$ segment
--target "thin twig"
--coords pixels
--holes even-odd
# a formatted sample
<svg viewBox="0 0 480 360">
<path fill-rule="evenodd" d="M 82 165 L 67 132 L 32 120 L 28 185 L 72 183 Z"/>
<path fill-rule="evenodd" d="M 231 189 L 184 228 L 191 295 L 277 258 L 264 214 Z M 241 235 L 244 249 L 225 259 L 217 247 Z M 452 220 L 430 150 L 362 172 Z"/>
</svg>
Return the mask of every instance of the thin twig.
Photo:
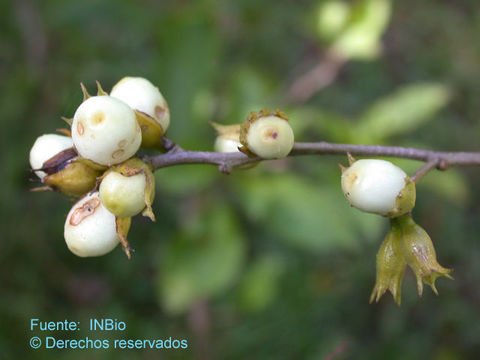
<svg viewBox="0 0 480 360">
<path fill-rule="evenodd" d="M 302 103 L 308 100 L 317 92 L 334 82 L 347 60 L 337 54 L 332 50 L 328 50 L 323 58 L 311 69 L 296 79 L 288 90 L 288 97 L 297 103 Z"/>
<path fill-rule="evenodd" d="M 410 159 L 420 161 L 428 162 L 435 158 L 438 162 L 435 166 L 442 171 L 452 166 L 473 166 L 480 165 L 480 152 L 444 152 L 422 149 L 391 146 L 367 145 L 343 144 L 320 142 L 314 143 L 296 143 L 288 157 L 304 155 L 344 155 L 348 153 L 355 156 L 389 157 Z M 176 146 L 167 139 L 171 149 L 176 149 L 163 154 L 143 158 L 151 164 L 154 170 L 161 168 L 183 164 L 209 164 L 217 166 L 219 170 L 225 173 L 229 173 L 234 168 L 251 163 L 264 160 L 258 157 L 250 157 L 241 152 L 225 153 L 184 150 Z"/>
<path fill-rule="evenodd" d="M 435 158 L 428 161 L 421 167 L 417 170 L 411 178 L 415 183 L 418 183 L 420 179 L 424 176 L 429 172 L 437 167 L 439 163 L 439 158 Z"/>
</svg>

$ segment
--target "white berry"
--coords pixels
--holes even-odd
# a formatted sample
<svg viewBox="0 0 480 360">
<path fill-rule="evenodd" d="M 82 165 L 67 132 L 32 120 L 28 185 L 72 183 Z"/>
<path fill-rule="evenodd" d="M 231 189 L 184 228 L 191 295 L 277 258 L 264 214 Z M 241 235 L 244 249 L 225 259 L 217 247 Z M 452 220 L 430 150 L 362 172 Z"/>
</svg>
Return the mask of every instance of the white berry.
<svg viewBox="0 0 480 360">
<path fill-rule="evenodd" d="M 231 152 L 239 152 L 238 148 L 242 146 L 242 145 L 239 141 L 223 137 L 224 136 L 217 136 L 217 137 L 214 144 L 214 148 L 216 152 L 228 153 Z"/>
<path fill-rule="evenodd" d="M 141 131 L 133 111 L 129 106 L 120 100 L 109 96 L 95 96 L 87 99 L 79 106 L 75 113 L 72 125 L 72 136 L 73 142 L 79 154 L 83 157 L 93 161 L 99 164 L 108 166 L 122 162 L 133 156 L 139 148 L 141 143 Z"/>
<path fill-rule="evenodd" d="M 364 159 L 356 161 L 348 168 L 343 171 L 341 179 L 342 190 L 345 196 L 351 205 L 365 212 L 374 213 L 386 216 L 397 208 L 397 200 L 401 197 L 400 192 L 407 186 L 408 175 L 401 169 L 388 161 L 376 159 Z M 401 211 L 407 211 L 403 207 Z"/>
<path fill-rule="evenodd" d="M 112 89 L 110 96 L 120 99 L 130 106 L 132 109 L 140 111 L 148 115 L 157 121 L 161 127 L 164 134 L 167 130 L 170 122 L 170 114 L 168 105 L 158 88 L 153 85 L 149 80 L 141 77 L 123 77 Z"/>
<path fill-rule="evenodd" d="M 267 159 L 277 159 L 285 157 L 289 154 L 293 147 L 294 141 L 294 136 L 293 131 L 287 120 L 279 116 L 273 115 L 261 115 L 253 121 L 244 123 L 248 126 L 241 137 L 242 144 L 246 145 L 249 151 L 262 158 Z"/>
<path fill-rule="evenodd" d="M 117 216 L 122 217 L 129 217 L 134 216 L 141 212 L 146 207 L 145 198 L 146 176 L 142 173 L 128 177 L 112 171 L 108 173 L 102 181 L 99 190 L 101 199 L 104 206 L 111 212 Z"/>
<path fill-rule="evenodd" d="M 67 245 L 71 252 L 80 257 L 91 257 L 104 255 L 111 251 L 116 247 L 120 240 L 117 234 L 115 215 L 109 212 L 102 204 L 98 191 L 86 196 L 77 202 L 68 213 L 64 229 L 64 237 Z"/>
<path fill-rule="evenodd" d="M 29 156 L 30 164 L 32 169 L 38 169 L 42 168 L 44 163 L 51 158 L 61 152 L 69 148 L 73 147 L 73 142 L 70 137 L 53 134 L 47 134 L 41 136 L 37 138 L 30 152 L 30 158 Z M 42 180 L 47 174 L 42 171 L 35 171 L 35 174 Z"/>
</svg>

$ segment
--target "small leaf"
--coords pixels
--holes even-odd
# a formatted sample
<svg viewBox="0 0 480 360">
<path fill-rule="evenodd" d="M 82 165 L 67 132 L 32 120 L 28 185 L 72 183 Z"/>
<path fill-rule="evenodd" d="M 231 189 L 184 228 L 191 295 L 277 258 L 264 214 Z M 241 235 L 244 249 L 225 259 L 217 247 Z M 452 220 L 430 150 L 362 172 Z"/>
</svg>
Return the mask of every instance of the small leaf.
<svg viewBox="0 0 480 360">
<path fill-rule="evenodd" d="M 352 8 L 349 23 L 346 28 L 336 40 L 333 45 L 334 50 L 346 59 L 363 59 L 367 60 L 375 58 L 381 51 L 380 39 L 388 24 L 391 13 L 391 2 L 388 0 L 365 0 L 356 3 Z"/>
<path fill-rule="evenodd" d="M 395 92 L 379 100 L 369 107 L 361 117 L 358 125 L 356 131 L 362 142 L 377 142 L 385 139 L 391 136 L 404 134 L 416 129 L 431 119 L 440 110 L 447 105 L 450 97 L 449 90 L 447 87 L 441 84 L 429 83 L 420 83 L 418 84 L 403 86 Z"/>
</svg>

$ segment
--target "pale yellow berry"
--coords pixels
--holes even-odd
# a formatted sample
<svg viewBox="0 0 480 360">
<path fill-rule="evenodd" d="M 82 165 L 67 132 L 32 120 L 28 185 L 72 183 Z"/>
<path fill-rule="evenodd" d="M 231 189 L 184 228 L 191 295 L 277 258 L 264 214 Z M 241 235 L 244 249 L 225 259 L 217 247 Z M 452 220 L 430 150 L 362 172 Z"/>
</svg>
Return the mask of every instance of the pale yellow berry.
<svg viewBox="0 0 480 360">
<path fill-rule="evenodd" d="M 95 96 L 87 99 L 81 104 L 75 113 L 72 125 L 72 138 L 76 149 L 81 156 L 98 164 L 108 166 L 122 162 L 133 156 L 139 148 L 142 140 L 140 127 L 137 122 L 135 114 L 129 106 L 120 100 L 109 96 Z"/>
<path fill-rule="evenodd" d="M 117 216 L 122 217 L 129 217 L 134 216 L 142 212 L 146 205 L 145 202 L 145 196 L 146 178 L 143 173 L 127 177 L 117 172 L 109 172 L 101 182 L 99 190 L 102 202 L 108 210 Z"/>
<path fill-rule="evenodd" d="M 260 114 L 252 116 L 242 125 L 242 131 L 240 139 L 243 145 L 252 153 L 264 159 L 277 159 L 285 157 L 289 154 L 293 147 L 294 143 L 294 135 L 291 127 L 286 119 L 276 114 L 265 114 L 260 111 Z"/>
</svg>

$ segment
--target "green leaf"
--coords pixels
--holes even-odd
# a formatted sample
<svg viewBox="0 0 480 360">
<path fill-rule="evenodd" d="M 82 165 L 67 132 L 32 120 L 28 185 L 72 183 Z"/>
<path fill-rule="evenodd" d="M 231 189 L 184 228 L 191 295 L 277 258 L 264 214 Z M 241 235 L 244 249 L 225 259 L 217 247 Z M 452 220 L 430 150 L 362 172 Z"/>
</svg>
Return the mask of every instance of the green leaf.
<svg viewBox="0 0 480 360">
<path fill-rule="evenodd" d="M 372 216 L 350 208 L 342 193 L 339 182 L 336 191 L 332 191 L 332 184 L 314 184 L 296 176 L 287 174 L 283 175 L 277 174 L 273 176 L 266 176 L 259 178 L 251 178 L 241 189 L 242 196 L 241 200 L 247 214 L 267 231 L 274 235 L 281 241 L 304 250 L 318 252 L 323 252 L 338 248 L 355 248 L 359 237 L 364 238 L 376 239 L 382 226 L 382 219 L 377 216 Z"/>
<path fill-rule="evenodd" d="M 265 255 L 252 263 L 243 275 L 239 288 L 238 298 L 240 306 L 247 311 L 258 311 L 267 307 L 275 298 L 277 294 L 281 276 L 284 271 L 284 267 L 281 259 L 271 255 Z"/>
<path fill-rule="evenodd" d="M 329 139 L 338 142 L 348 142 L 354 135 L 352 132 L 352 123 L 347 119 L 338 113 L 326 111 L 320 108 L 311 106 L 303 106 L 285 110 L 289 116 L 291 126 L 295 131 L 295 135 L 297 138 L 301 138 L 303 134 L 307 134 L 312 139 L 320 139 L 324 140 Z"/>
<path fill-rule="evenodd" d="M 180 166 L 168 167 L 155 172 L 156 187 L 162 191 L 177 195 L 181 195 L 187 193 L 197 192 L 205 189 L 212 184 L 213 181 L 218 178 L 219 174 L 218 169 L 213 166 L 197 166 L 188 165 L 184 166 Z"/>
<path fill-rule="evenodd" d="M 230 286 L 238 274 L 243 264 L 245 253 L 244 239 L 235 218 L 228 207 L 217 207 L 203 210 L 198 218 L 190 220 L 195 223 L 179 233 L 175 241 L 169 244 L 163 253 L 158 278 L 157 287 L 160 301 L 166 311 L 173 314 L 184 313 L 195 301 L 218 295 Z"/>
<path fill-rule="evenodd" d="M 391 2 L 388 0 L 365 0 L 357 3 L 352 9 L 349 24 L 336 40 L 333 45 L 334 50 L 346 59 L 360 59 L 369 60 L 378 56 L 381 51 L 380 39 L 388 24 L 391 13 Z"/>
<path fill-rule="evenodd" d="M 445 86 L 441 84 L 431 83 L 418 83 L 418 84 L 403 86 L 395 92 L 379 100 L 369 107 L 360 118 L 356 131 L 359 137 L 359 142 L 369 142 L 369 143 L 381 141 L 391 136 L 404 134 L 412 131 L 419 127 L 431 119 L 440 110 L 447 105 L 450 97 L 449 89 Z"/>
<path fill-rule="evenodd" d="M 434 174 L 430 173 L 420 180 L 419 187 L 424 187 L 436 194 L 438 196 L 458 206 L 466 206 L 470 193 L 468 185 L 466 180 L 461 172 L 455 169 L 449 169 L 448 171 L 442 172 L 437 172 Z"/>
</svg>

